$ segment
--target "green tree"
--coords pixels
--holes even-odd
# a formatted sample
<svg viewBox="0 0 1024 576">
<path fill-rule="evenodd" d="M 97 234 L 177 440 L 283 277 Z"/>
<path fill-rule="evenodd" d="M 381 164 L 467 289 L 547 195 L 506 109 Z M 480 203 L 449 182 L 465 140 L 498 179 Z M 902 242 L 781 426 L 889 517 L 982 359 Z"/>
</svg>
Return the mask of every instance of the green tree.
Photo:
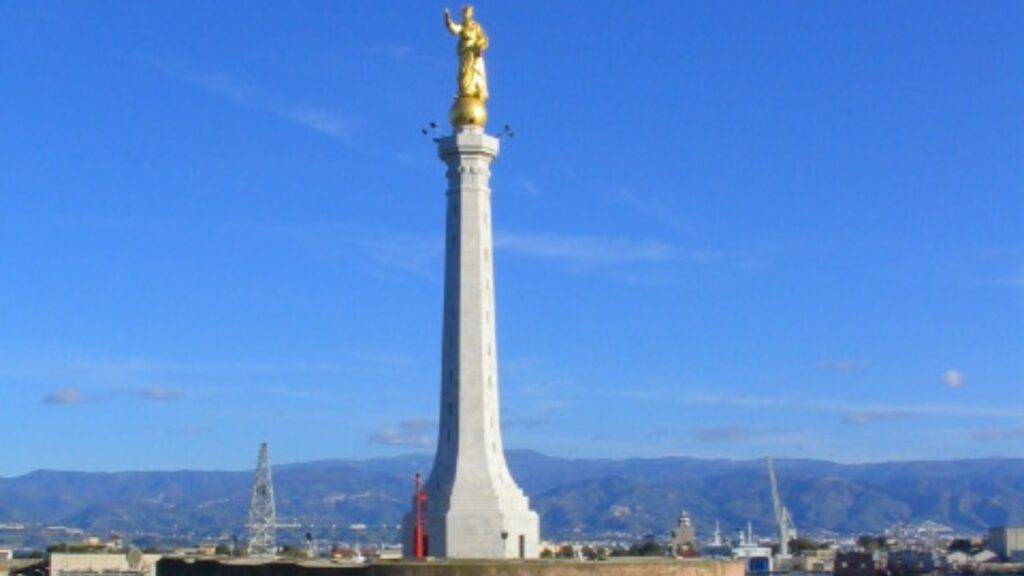
<svg viewBox="0 0 1024 576">
<path fill-rule="evenodd" d="M 973 546 L 970 540 L 966 539 L 958 538 L 950 541 L 946 549 L 950 552 L 962 552 L 970 555 L 973 551 Z"/>
<path fill-rule="evenodd" d="M 645 539 L 644 541 L 632 545 L 629 550 L 629 556 L 666 556 L 666 548 L 653 539 Z"/>
<path fill-rule="evenodd" d="M 826 547 L 823 544 L 809 538 L 799 537 L 790 541 L 789 546 L 790 552 L 795 555 L 803 554 L 809 551 L 818 550 Z"/>
<path fill-rule="evenodd" d="M 863 535 L 858 538 L 858 545 L 865 551 L 871 553 L 879 550 L 883 550 L 887 549 L 886 541 L 884 537 L 885 536 Z"/>
<path fill-rule="evenodd" d="M 215 554 L 219 556 L 231 556 L 231 548 L 227 544 L 221 543 L 216 546 L 215 550 Z"/>
</svg>

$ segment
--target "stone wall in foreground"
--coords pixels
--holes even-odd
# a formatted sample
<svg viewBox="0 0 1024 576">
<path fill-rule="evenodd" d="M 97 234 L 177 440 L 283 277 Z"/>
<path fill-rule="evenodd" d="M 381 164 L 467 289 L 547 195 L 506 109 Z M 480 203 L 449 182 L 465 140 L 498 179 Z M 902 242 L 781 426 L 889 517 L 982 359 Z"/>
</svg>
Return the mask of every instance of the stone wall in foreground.
<svg viewBox="0 0 1024 576">
<path fill-rule="evenodd" d="M 744 576 L 744 565 L 742 561 L 685 560 L 659 559 L 619 559 L 603 562 L 539 561 L 490 561 L 396 562 L 384 562 L 367 565 L 347 565 L 322 562 L 285 562 L 229 561 L 213 559 L 165 558 L 158 565 L 158 576 L 591 576 Z"/>
</svg>

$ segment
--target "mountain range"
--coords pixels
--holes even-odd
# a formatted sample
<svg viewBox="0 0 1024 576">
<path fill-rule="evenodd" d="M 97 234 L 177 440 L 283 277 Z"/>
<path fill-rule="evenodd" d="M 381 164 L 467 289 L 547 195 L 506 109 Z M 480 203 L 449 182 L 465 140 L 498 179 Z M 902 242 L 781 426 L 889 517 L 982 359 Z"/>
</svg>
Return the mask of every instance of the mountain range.
<svg viewBox="0 0 1024 576">
<path fill-rule="evenodd" d="M 509 451 L 508 459 L 514 475 L 541 515 L 543 535 L 552 538 L 625 538 L 669 532 L 683 509 L 690 513 L 699 534 L 709 534 L 717 521 L 729 532 L 751 521 L 758 533 L 773 531 L 772 502 L 764 460 L 721 460 L 678 457 L 649 459 L 575 459 L 546 456 L 533 451 Z M 783 459 L 776 462 L 782 496 L 802 533 L 877 533 L 894 524 L 934 521 L 968 532 L 980 532 L 992 525 L 1024 523 L 1024 459 L 987 459 L 846 464 L 812 460 Z M 17 477 L 0 479 L 0 523 L 19 523 L 35 526 L 59 525 L 79 528 L 94 534 L 114 533 L 186 540 L 243 535 L 253 478 L 253 472 L 184 471 L 99 473 L 38 471 Z M 281 529 L 283 538 L 298 541 L 306 530 L 326 539 L 351 536 L 351 524 L 365 524 L 375 538 L 395 540 L 395 526 L 409 507 L 414 471 L 429 469 L 431 459 L 426 454 L 364 460 L 334 460 L 274 466 L 274 479 L 279 521 L 296 527 Z"/>
</svg>

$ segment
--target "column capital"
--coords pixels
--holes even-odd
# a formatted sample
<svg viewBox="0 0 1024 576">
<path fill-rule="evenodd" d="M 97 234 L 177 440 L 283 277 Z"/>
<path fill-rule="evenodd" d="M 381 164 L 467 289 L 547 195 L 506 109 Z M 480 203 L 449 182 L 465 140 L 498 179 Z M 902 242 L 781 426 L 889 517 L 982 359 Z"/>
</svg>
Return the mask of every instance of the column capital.
<svg viewBox="0 0 1024 576">
<path fill-rule="evenodd" d="M 450 162 L 452 157 L 484 156 L 492 159 L 497 156 L 500 148 L 500 140 L 479 130 L 462 129 L 454 134 L 438 139 L 438 151 L 440 159 Z"/>
</svg>

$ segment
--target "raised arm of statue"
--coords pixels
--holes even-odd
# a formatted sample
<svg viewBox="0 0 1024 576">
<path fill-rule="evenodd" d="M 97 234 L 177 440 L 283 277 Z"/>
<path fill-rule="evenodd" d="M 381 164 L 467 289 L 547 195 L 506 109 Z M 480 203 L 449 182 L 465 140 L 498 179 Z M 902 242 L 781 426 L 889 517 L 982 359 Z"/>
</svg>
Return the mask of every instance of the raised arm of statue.
<svg viewBox="0 0 1024 576">
<path fill-rule="evenodd" d="M 460 34 L 463 26 L 455 22 L 454 22 L 448 9 L 444 9 L 444 22 L 446 27 L 452 35 L 456 35 Z"/>
</svg>

